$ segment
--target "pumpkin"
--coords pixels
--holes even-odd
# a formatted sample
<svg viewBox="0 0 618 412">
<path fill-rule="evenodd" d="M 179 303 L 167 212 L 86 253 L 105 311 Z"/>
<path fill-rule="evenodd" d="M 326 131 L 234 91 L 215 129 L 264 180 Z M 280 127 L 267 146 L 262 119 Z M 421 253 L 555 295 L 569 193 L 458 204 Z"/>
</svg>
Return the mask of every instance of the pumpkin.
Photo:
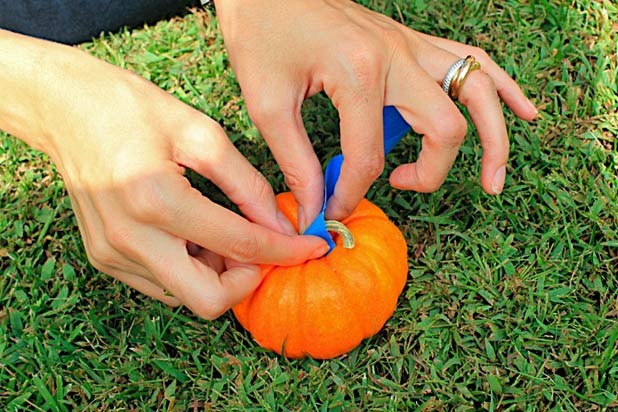
<svg viewBox="0 0 618 412">
<path fill-rule="evenodd" d="M 242 326 L 249 331 L 260 346 L 290 358 L 301 358 L 307 356 L 317 359 L 328 359 L 347 353 L 359 345 L 362 340 L 376 334 L 395 310 L 398 298 L 405 285 L 408 271 L 406 242 L 401 232 L 376 205 L 364 199 L 350 216 L 341 223 L 337 222 L 332 229 L 345 235 L 334 234 L 336 246 L 328 255 L 293 266 L 263 265 L 263 280 L 256 290 L 232 310 Z M 279 208 L 293 224 L 297 224 L 297 205 L 291 193 L 283 193 L 276 196 Z M 350 242 L 353 237 L 353 248 Z"/>
</svg>

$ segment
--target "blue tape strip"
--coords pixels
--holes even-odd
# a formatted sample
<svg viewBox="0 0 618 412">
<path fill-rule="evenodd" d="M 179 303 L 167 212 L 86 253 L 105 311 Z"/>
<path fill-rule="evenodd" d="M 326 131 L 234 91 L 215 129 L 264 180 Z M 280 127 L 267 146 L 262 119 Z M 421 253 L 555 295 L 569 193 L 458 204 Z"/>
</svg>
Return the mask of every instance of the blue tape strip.
<svg viewBox="0 0 618 412">
<path fill-rule="evenodd" d="M 328 254 L 335 247 L 335 243 L 330 233 L 326 230 L 325 213 L 327 203 L 329 198 L 333 195 L 335 187 L 340 175 L 341 168 L 343 161 L 343 155 L 340 154 L 332 158 L 327 165 L 325 172 L 325 192 L 323 205 L 320 213 L 304 232 L 304 234 L 319 236 L 327 242 L 330 248 Z M 385 155 L 389 153 L 398 142 L 407 134 L 411 127 L 403 118 L 394 106 L 388 106 L 383 108 L 384 148 Z"/>
</svg>

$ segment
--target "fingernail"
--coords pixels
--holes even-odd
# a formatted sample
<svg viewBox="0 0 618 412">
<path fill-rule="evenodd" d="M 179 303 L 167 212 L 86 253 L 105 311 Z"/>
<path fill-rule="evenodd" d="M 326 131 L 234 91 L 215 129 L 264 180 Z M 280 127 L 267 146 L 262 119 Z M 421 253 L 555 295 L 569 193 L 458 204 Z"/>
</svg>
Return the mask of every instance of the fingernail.
<svg viewBox="0 0 618 412">
<path fill-rule="evenodd" d="M 497 170 L 492 183 L 492 190 L 494 194 L 499 194 L 502 192 L 504 185 L 505 182 L 506 168 L 504 165 Z"/>
<path fill-rule="evenodd" d="M 299 232 L 301 235 L 305 231 L 307 227 L 306 216 L 305 212 L 304 207 L 299 205 L 298 208 L 298 222 Z"/>
<path fill-rule="evenodd" d="M 297 233 L 293 225 L 281 211 L 277 211 L 277 219 L 281 228 L 283 232 L 284 233 L 292 235 L 293 234 L 297 234 Z"/>
<path fill-rule="evenodd" d="M 316 249 L 309 259 L 317 259 L 322 257 L 329 251 L 329 247 L 328 244 L 324 243 L 320 246 L 320 247 Z"/>
<path fill-rule="evenodd" d="M 533 102 L 528 99 L 527 101 L 527 105 L 528 103 L 530 109 L 534 111 L 536 117 L 537 114 L 538 116 L 538 110 L 534 104 Z"/>
</svg>

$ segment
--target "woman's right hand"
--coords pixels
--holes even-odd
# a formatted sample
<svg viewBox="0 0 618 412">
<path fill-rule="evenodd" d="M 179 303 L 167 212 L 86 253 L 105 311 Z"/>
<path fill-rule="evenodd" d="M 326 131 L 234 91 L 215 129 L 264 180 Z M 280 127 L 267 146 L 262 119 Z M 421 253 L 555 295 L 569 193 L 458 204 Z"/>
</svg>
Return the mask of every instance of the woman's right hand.
<svg viewBox="0 0 618 412">
<path fill-rule="evenodd" d="M 185 304 L 202 318 L 215 318 L 250 293 L 262 280 L 258 263 L 294 264 L 323 255 L 327 249 L 325 242 L 315 237 L 297 235 L 288 221 L 278 211 L 272 190 L 266 179 L 238 152 L 216 122 L 135 74 L 100 61 L 76 49 L 0 30 L 0 88 L 5 92 L 0 105 L 0 127 L 50 156 L 63 177 L 72 202 L 88 257 L 95 267 L 146 294 L 171 305 Z M 246 219 L 212 202 L 191 186 L 184 176 L 185 168 L 190 168 L 215 183 L 244 213 Z"/>
</svg>

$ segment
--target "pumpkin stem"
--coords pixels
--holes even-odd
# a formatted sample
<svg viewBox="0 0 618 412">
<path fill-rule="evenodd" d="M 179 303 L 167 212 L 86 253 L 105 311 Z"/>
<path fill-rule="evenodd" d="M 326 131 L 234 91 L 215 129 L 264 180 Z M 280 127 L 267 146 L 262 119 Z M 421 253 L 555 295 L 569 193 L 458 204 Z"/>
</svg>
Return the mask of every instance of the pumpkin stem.
<svg viewBox="0 0 618 412">
<path fill-rule="evenodd" d="M 335 232 L 343 237 L 343 244 L 344 248 L 349 249 L 354 248 L 355 244 L 354 238 L 352 234 L 348 228 L 342 223 L 338 221 L 334 220 L 326 220 L 326 230 Z"/>
</svg>

